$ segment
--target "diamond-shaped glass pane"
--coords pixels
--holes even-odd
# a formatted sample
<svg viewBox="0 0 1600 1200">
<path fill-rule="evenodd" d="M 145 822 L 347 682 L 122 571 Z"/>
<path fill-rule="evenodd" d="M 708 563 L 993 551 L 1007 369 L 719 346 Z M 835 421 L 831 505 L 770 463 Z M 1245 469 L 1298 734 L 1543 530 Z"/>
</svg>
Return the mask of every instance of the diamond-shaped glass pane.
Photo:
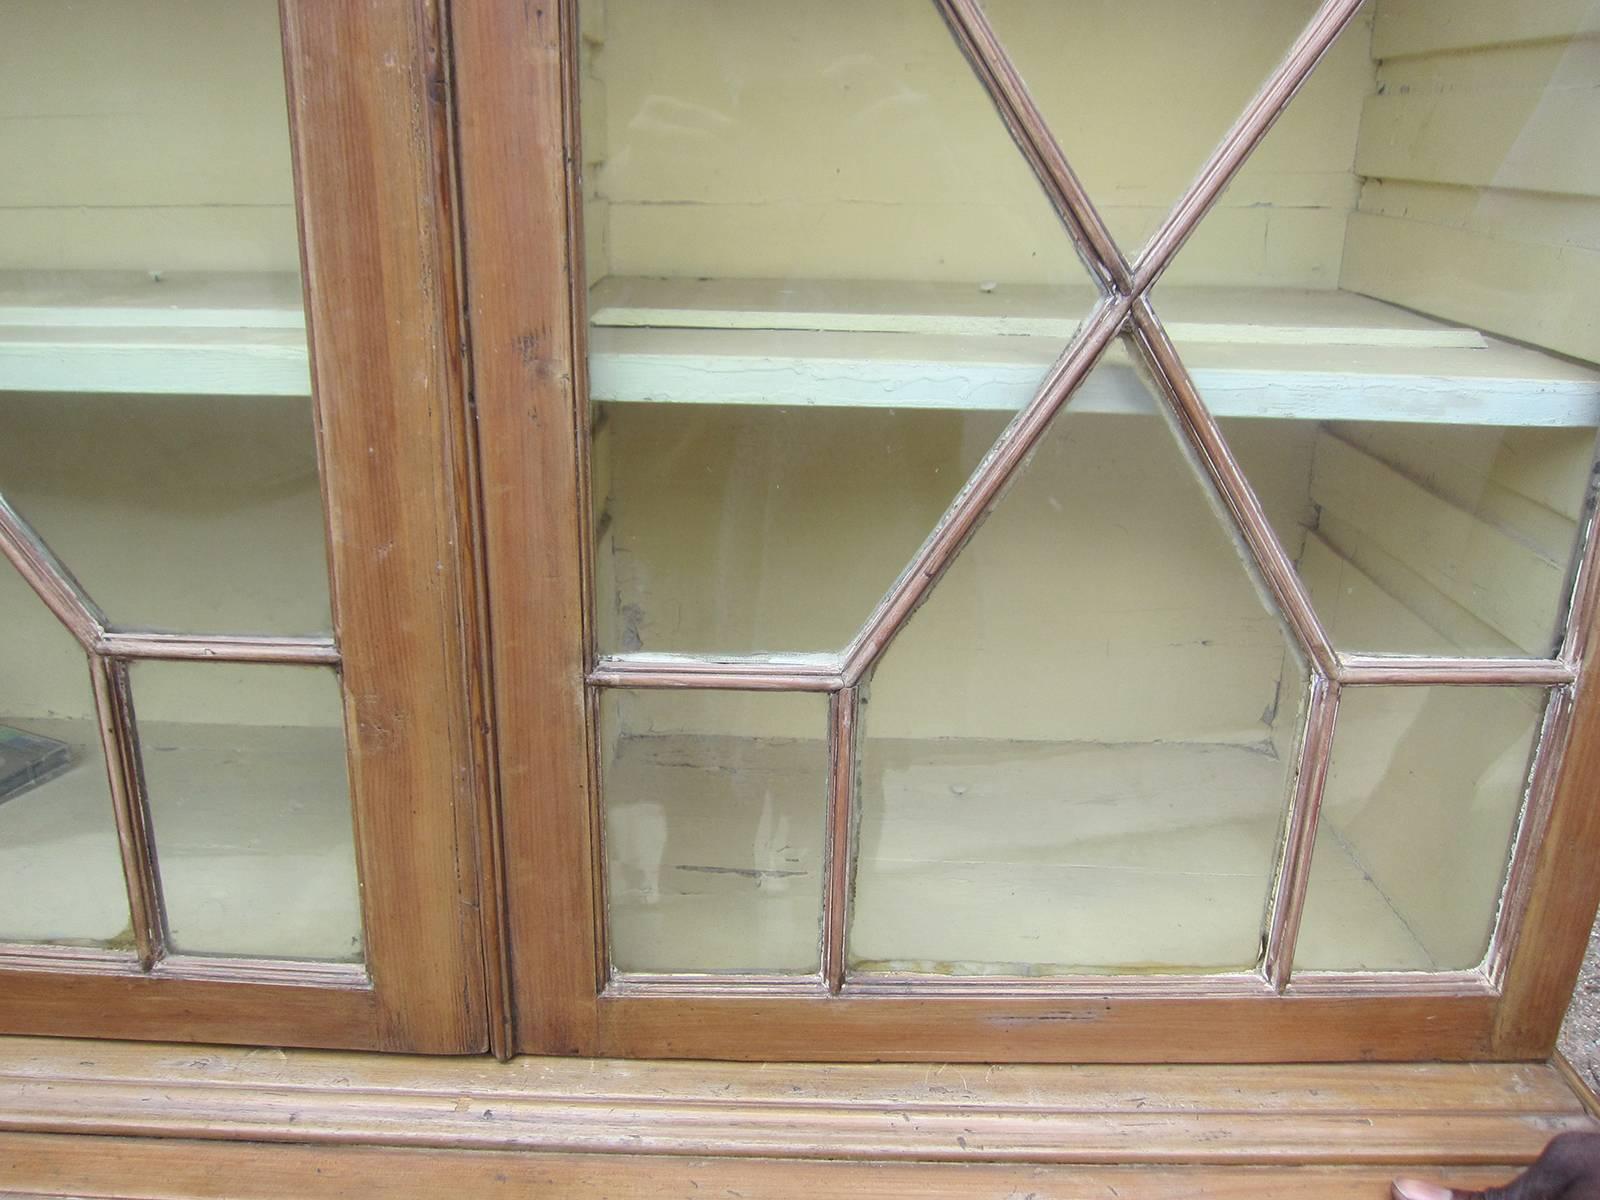
<svg viewBox="0 0 1600 1200">
<path fill-rule="evenodd" d="M 1096 295 L 1066 232 L 934 6 L 922 0 L 813 5 L 776 0 L 584 0 L 580 51 L 595 520 L 596 631 L 601 651 L 747 652 L 832 650 L 844 644 L 937 519 L 1009 415 L 1027 401 Z"/>
<path fill-rule="evenodd" d="M 0 940 L 132 948 L 132 933 L 114 815 L 89 673 L 83 652 L 7 562 L 0 559 L 0 610 L 7 614 L 0 642 Z"/>
<path fill-rule="evenodd" d="M 1353 23 L 1176 258 L 1153 298 L 1195 381 L 1254 483 L 1281 496 L 1267 511 L 1336 647 L 1342 651 L 1515 657 L 1550 655 L 1563 635 L 1572 566 L 1589 503 L 1600 403 L 1600 338 L 1591 319 L 1597 201 L 1594 81 L 1600 57 L 1589 16 L 1554 2 L 1482 7 L 1467 15 L 1441 0 L 1379 5 Z M 1228 214 L 1254 204 L 1265 228 L 1242 237 Z M 1300 157 L 1338 168 L 1285 177 L 1279 165 Z M 1298 194 L 1295 179 L 1318 181 L 1315 203 Z M 1232 277 L 1212 279 L 1210 263 L 1233 262 Z"/>
<path fill-rule="evenodd" d="M 1296 969 L 1439 970 L 1474 968 L 1483 958 L 1500 897 L 1510 846 L 1527 784 L 1530 757 L 1546 699 L 1544 689 L 1480 687 L 1352 687 L 1341 699 L 1296 958 Z"/>
<path fill-rule="evenodd" d="M 1249 968 L 1256 960 L 1300 726 L 1305 670 L 1151 398 L 1125 360 L 1103 363 L 1040 444 L 1014 485 L 888 651 L 872 678 L 862 719 L 859 858 L 848 942 L 853 969 L 1042 975 L 1087 971 L 1210 971 Z"/>
</svg>

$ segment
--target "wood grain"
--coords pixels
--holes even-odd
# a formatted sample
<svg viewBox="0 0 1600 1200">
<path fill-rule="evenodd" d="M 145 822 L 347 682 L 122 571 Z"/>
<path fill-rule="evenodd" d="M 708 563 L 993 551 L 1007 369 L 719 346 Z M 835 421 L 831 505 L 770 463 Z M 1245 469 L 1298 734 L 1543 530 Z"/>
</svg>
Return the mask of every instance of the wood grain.
<svg viewBox="0 0 1600 1200">
<path fill-rule="evenodd" d="M 940 1198 L 1070 1200 L 1093 1196 L 1135 1196 L 1150 1200 L 1272 1200 L 1289 1195 L 1315 1195 L 1321 1200 L 1369 1200 L 1385 1195 L 1393 1172 L 1369 1167 L 1290 1167 L 1240 1168 L 820 1162 L 625 1155 L 599 1156 L 190 1142 L 176 1139 L 78 1138 L 0 1133 L 0 1184 L 12 1195 L 64 1195 L 104 1197 L 304 1198 L 308 1200 L 353 1200 L 380 1192 L 394 1200 L 466 1194 L 481 1198 L 559 1196 L 566 1200 L 630 1200 L 637 1197 L 761 1196 L 848 1200 L 866 1194 L 891 1200 L 936 1200 Z M 1523 1165 L 1520 1160 L 1495 1167 L 1414 1169 L 1464 1189 L 1504 1182 Z"/>
<path fill-rule="evenodd" d="M 1574 690 L 1569 738 L 1556 780 L 1548 821 L 1537 843 L 1518 853 L 1532 856 L 1520 928 L 1508 929 L 1501 1011 L 1493 1033 L 1492 1050 L 1495 1057 L 1544 1057 L 1552 1051 L 1578 975 L 1600 897 L 1600 873 L 1594 870 L 1596 848 L 1600 846 L 1600 805 L 1594 802 L 1600 784 L 1600 670 L 1591 659 L 1582 666 Z M 1591 588 L 1583 612 L 1573 616 L 1587 627 L 1591 641 L 1600 616 L 1600 607 Z"/>
<path fill-rule="evenodd" d="M 899 995 L 853 995 L 848 984 L 839 998 L 774 998 L 713 993 L 702 998 L 606 995 L 600 1003 L 600 1053 L 628 1057 L 718 1058 L 748 1061 L 823 1057 L 834 1061 L 1089 1062 L 1295 1062 L 1420 1059 L 1469 1060 L 1486 1058 L 1496 1000 L 1486 989 L 1439 995 L 1374 978 L 1365 987 L 1348 980 L 1337 996 L 1274 996 L 1264 987 L 1261 996 L 1141 996 L 1112 985 L 1099 994 L 1032 997 L 973 989 L 963 996 L 916 994 L 912 983 Z"/>
<path fill-rule="evenodd" d="M 102 963 L 66 970 L 21 959 L 0 965 L 0 1028 L 64 1037 L 144 1038 L 268 1045 L 315 1045 L 363 1049 L 377 1044 L 377 999 L 371 987 L 328 986 L 325 980 L 308 986 L 273 984 L 258 976 L 246 984 L 237 980 L 218 982 L 143 973 L 132 960 L 120 971 Z"/>
<path fill-rule="evenodd" d="M 476 801 L 466 628 L 472 607 L 467 513 L 460 487 L 464 450 L 455 437 L 454 410 L 460 406 L 459 324 L 438 12 L 432 1 L 391 0 L 361 7 L 284 0 L 285 49 L 301 219 L 317 417 L 329 525 L 336 629 L 342 652 L 368 962 L 379 1000 L 381 1045 L 446 1052 L 483 1049 L 486 1027 L 475 830 Z"/>
<path fill-rule="evenodd" d="M 1127 1111 L 1294 1112 L 1332 1115 L 1374 1108 L 1398 1114 L 1455 1111 L 1572 1115 L 1581 1107 L 1558 1075 L 1543 1063 L 1300 1064 L 1276 1068 L 1242 1065 L 981 1065 L 890 1063 L 863 1064 L 690 1062 L 522 1057 L 503 1064 L 479 1057 L 450 1059 L 398 1054 L 362 1054 L 14 1037 L 0 1039 L 0 1077 L 15 1082 L 211 1083 L 219 1087 L 246 1086 L 310 1095 L 353 1087 L 365 1093 L 441 1094 L 593 1102 L 766 1105 L 823 1104 L 903 1109 L 960 1106 L 1067 1112 Z"/>
<path fill-rule="evenodd" d="M 457 1053 L 484 1047 L 483 957 L 479 931 L 474 782 L 464 615 L 470 606 L 460 478 L 464 463 L 452 426 L 462 405 L 453 233 L 445 152 L 445 91 L 438 76 L 439 15 L 428 1 L 386 0 L 360 8 L 285 0 L 282 23 L 300 216 L 317 426 L 350 748 L 350 776 L 366 917 L 366 973 L 237 962 L 213 969 L 180 963 L 145 974 L 94 964 L 80 973 L 59 957 L 11 952 L 0 970 L 0 1028 L 42 1033 L 394 1048 Z M 197 646 L 173 646 L 174 657 L 191 657 Z"/>
<path fill-rule="evenodd" d="M 1256 1068 L 695 1064 L 527 1059 L 504 1064 L 395 1056 L 108 1045 L 15 1039 L 0 1043 L 0 1128 L 16 1132 L 130 1136 L 562 1153 L 815 1157 L 872 1161 L 1249 1164 L 1491 1163 L 1525 1161 L 1555 1132 L 1593 1124 L 1558 1072 L 1548 1065 L 1364 1065 Z"/>
<path fill-rule="evenodd" d="M 473 386 L 477 411 L 493 655 L 494 702 L 506 860 L 509 933 L 517 978 L 516 1025 L 521 1048 L 578 1054 L 592 1048 L 597 965 L 588 720 L 586 704 L 585 503 L 581 490 L 580 452 L 586 441 L 574 345 L 572 281 L 583 279 L 572 237 L 567 155 L 569 97 L 563 57 L 570 43 L 571 3 L 536 0 L 528 4 L 457 5 L 453 10 L 452 37 Z"/>
</svg>

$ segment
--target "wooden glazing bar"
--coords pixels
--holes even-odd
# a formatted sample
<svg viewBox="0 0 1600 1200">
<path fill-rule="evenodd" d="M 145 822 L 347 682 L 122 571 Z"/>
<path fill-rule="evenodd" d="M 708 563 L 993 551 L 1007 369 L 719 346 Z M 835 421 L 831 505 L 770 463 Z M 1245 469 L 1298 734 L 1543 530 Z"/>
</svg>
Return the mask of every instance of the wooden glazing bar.
<svg viewBox="0 0 1600 1200">
<path fill-rule="evenodd" d="M 1562 761 L 1571 732 L 1573 711 L 1573 688 L 1567 685 L 1553 690 L 1547 703 L 1536 750 L 1531 765 L 1525 801 L 1510 855 L 1506 883 L 1485 958 L 1484 974 L 1496 987 L 1502 982 L 1517 940 L 1521 935 L 1532 892 L 1535 857 L 1549 827 Z"/>
<path fill-rule="evenodd" d="M 1326 0 L 1242 115 L 1134 263 L 1132 291 L 1137 295 L 1150 287 L 1170 263 L 1181 246 L 1293 98 L 1310 73 L 1363 4 L 1363 0 Z"/>
<path fill-rule="evenodd" d="M 59 972 L 76 975 L 90 974 L 113 975 L 143 975 L 143 969 L 135 952 L 89 946 L 67 946 L 21 943 L 0 943 L 0 971 Z"/>
<path fill-rule="evenodd" d="M 1259 973 L 1172 975 L 1086 974 L 1053 976 L 958 976 L 913 972 L 877 972 L 849 975 L 847 983 L 849 997 L 910 998 L 929 996 L 989 997 L 993 998 L 1059 996 L 1064 998 L 1167 999 L 1197 996 L 1216 997 L 1263 997 L 1269 992 Z"/>
<path fill-rule="evenodd" d="M 271 983 L 282 985 L 369 990 L 373 984 L 366 968 L 362 963 L 319 962 L 271 959 L 169 955 L 155 965 L 152 974 L 161 979 L 178 979 L 256 984 Z"/>
<path fill-rule="evenodd" d="M 855 805 L 859 708 L 859 688 L 851 687 L 829 695 L 829 790 L 826 831 L 825 876 L 822 930 L 822 975 L 831 994 L 841 991 L 845 974 L 845 941 L 855 849 Z"/>
<path fill-rule="evenodd" d="M 1597 526 L 1600 522 L 1600 486 L 1592 483 L 1580 530 L 1582 553 L 1577 563 L 1562 620 L 1563 631 L 1560 649 L 1560 657 L 1575 668 L 1586 654 L 1592 630 L 1586 615 L 1595 611 L 1596 592 L 1600 587 L 1600 546 L 1596 545 Z"/>
<path fill-rule="evenodd" d="M 843 673 L 846 686 L 858 684 L 978 526 L 1075 388 L 1091 370 L 1126 318 L 1131 303 L 1126 297 L 1116 296 L 1103 300 L 1086 319 L 1075 338 L 1043 380 L 1036 395 L 1007 426 L 912 561 L 868 619 L 845 653 Z"/>
<path fill-rule="evenodd" d="M 106 623 L 103 615 L 71 574 L 5 499 L 0 495 L 0 550 L 51 612 L 85 649 L 92 650 Z"/>
<path fill-rule="evenodd" d="M 1132 275 L 1123 256 L 1071 166 L 977 0 L 936 0 L 938 7 L 1012 135 L 1066 225 L 1084 261 L 1104 289 L 1126 292 Z"/>
<path fill-rule="evenodd" d="M 1342 684 L 1357 685 L 1427 686 L 1436 685 L 1484 685 L 1515 686 L 1570 684 L 1576 677 L 1576 669 L 1564 662 L 1538 659 L 1454 658 L 1346 654 L 1340 656 L 1336 676 Z"/>
<path fill-rule="evenodd" d="M 129 903 L 132 936 L 142 969 L 150 971 L 165 953 L 165 920 L 132 700 L 125 663 L 96 656 L 90 660 L 97 718 L 105 759 Z"/>
<path fill-rule="evenodd" d="M 601 657 L 587 679 L 594 686 L 661 689 L 762 690 L 833 692 L 846 686 L 839 663 L 831 660 L 812 663 L 748 659 L 720 659 L 673 655 L 647 656 L 618 655 Z"/>
<path fill-rule="evenodd" d="M 237 663 L 337 666 L 341 660 L 339 651 L 332 638 L 313 638 L 185 635 L 145 632 L 108 631 L 100 635 L 91 648 L 98 654 L 129 660 L 207 661 Z"/>
<path fill-rule="evenodd" d="M 1134 342 L 1172 406 L 1177 422 L 1232 517 L 1276 606 L 1320 672 L 1331 674 L 1335 668 L 1335 653 L 1314 609 L 1310 596 L 1276 534 L 1254 490 L 1233 455 L 1146 296 L 1133 305 Z"/>
<path fill-rule="evenodd" d="M 1309 881 L 1324 788 L 1330 760 L 1339 698 L 1339 687 L 1318 674 L 1311 678 L 1307 704 L 1306 723 L 1297 759 L 1299 765 L 1284 834 L 1282 851 L 1269 905 L 1263 960 L 1263 975 L 1274 991 L 1284 992 L 1292 973 L 1294 954 Z"/>
<path fill-rule="evenodd" d="M 697 972 L 667 973 L 626 972 L 612 974 L 605 985 L 604 994 L 609 997 L 630 996 L 666 997 L 749 997 L 758 996 L 815 998 L 826 993 L 824 984 L 818 975 L 794 976 L 738 972 Z"/>
<path fill-rule="evenodd" d="M 586 681 L 599 656 L 596 631 L 595 560 L 597 549 L 592 483 L 593 439 L 598 427 L 590 402 L 588 338 L 589 325 L 589 283 L 585 227 L 585 204 L 580 170 L 583 122 L 580 114 L 581 66 L 579 0 L 558 3 L 559 63 L 563 139 L 568 151 L 561 187 L 564 211 L 567 261 L 565 298 L 571 318 L 566 324 L 566 366 L 571 378 L 576 482 L 572 523 L 577 529 L 576 545 L 580 599 L 576 614 Z M 606 854 L 599 729 L 599 692 L 590 685 L 583 696 L 586 746 L 581 765 L 587 770 L 585 805 L 592 836 L 588 839 L 591 937 L 587 945 L 593 957 L 593 988 L 579 996 L 580 1005 L 606 986 L 611 974 L 605 867 Z M 512 969 L 513 941 L 508 935 L 505 942 L 512 1040 L 516 1039 L 516 977 Z M 510 932 L 513 919 L 509 907 L 502 925 Z M 511 903 L 510 888 L 506 884 L 506 905 Z M 503 828 L 504 814 L 497 817 L 497 826 Z"/>
<path fill-rule="evenodd" d="M 1394 996 L 1492 997 L 1496 990 L 1482 972 L 1474 970 L 1460 971 L 1419 971 L 1406 972 L 1313 971 L 1296 974 L 1287 988 L 1287 995 L 1309 999 L 1320 998 L 1380 999 Z"/>
</svg>

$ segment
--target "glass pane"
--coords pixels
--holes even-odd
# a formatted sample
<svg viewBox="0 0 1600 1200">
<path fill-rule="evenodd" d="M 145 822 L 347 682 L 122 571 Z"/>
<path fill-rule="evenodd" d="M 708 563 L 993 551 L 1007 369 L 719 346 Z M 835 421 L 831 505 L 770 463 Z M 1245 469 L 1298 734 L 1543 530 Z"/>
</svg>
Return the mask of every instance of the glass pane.
<svg viewBox="0 0 1600 1200">
<path fill-rule="evenodd" d="M 917 0 L 799 6 L 786 0 L 589 0 L 581 4 L 584 207 L 589 272 L 598 638 L 602 651 L 811 652 L 843 646 L 919 544 L 1009 414 L 1027 400 L 1095 296 L 1062 226 L 932 4 Z"/>
<path fill-rule="evenodd" d="M 330 668 L 139 661 L 130 670 L 143 766 L 172 950 L 181 953 L 347 961 L 361 958 L 361 920 L 339 680 Z"/>
<path fill-rule="evenodd" d="M 270 0 L 199 6 L 166 0 L 120 0 L 114 3 L 0 5 L 0 159 L 16 167 L 0 177 L 0 485 L 119 625 L 199 632 L 319 633 L 330 629 L 325 543 L 310 398 L 277 4 Z"/>
<path fill-rule="evenodd" d="M 1249 968 L 1256 960 L 1298 734 L 1306 675 L 1165 424 L 1125 361 L 1102 365 L 1044 440 L 1017 481 L 889 651 L 872 679 L 862 722 L 859 865 L 848 943 L 854 969 L 1039 975 L 1089 971 L 1205 971 Z M 1122 412 L 1096 411 L 1113 396 L 1126 402 Z"/>
<path fill-rule="evenodd" d="M 1600 115 L 1593 98 L 1600 57 L 1591 16 L 1556 0 L 1476 8 L 1464 17 L 1449 0 L 1378 4 L 1351 27 L 1177 258 L 1154 299 L 1207 403 L 1257 485 L 1292 475 L 1298 488 L 1269 514 L 1337 647 L 1353 652 L 1549 656 L 1562 634 L 1571 567 L 1590 496 L 1600 404 L 1600 329 L 1591 317 L 1600 271 Z M 1247 205 L 1261 227 L 1242 232 L 1234 222 Z"/>
<path fill-rule="evenodd" d="M 757 971 L 801 974 L 818 972 L 828 761 L 825 697 L 819 695 L 607 690 L 600 694 L 601 775 L 603 784 L 608 927 L 611 963 L 618 971 L 653 972 Z"/>
<path fill-rule="evenodd" d="M 1407 688 L 1348 687 L 1342 695 L 1296 960 L 1296 969 L 1468 969 L 1482 961 L 1496 912 L 1546 694 L 1538 688 L 1438 687 Z"/>
<path fill-rule="evenodd" d="M 7 561 L 0 562 L 0 752 L 0 940 L 132 948 L 132 932 L 114 816 L 88 665 L 76 642 L 56 621 Z"/>
<path fill-rule="evenodd" d="M 1318 0 L 1075 0 L 980 0 L 992 24 L 1112 234 L 1130 257 L 1152 236 L 1206 159 L 1316 12 Z M 1255 191 L 1234 190 L 1213 217 L 1236 244 L 1262 248 L 1247 260 L 1230 252 L 1187 255 L 1181 267 L 1182 282 L 1212 285 L 1260 284 L 1262 274 L 1290 279 L 1309 266 L 1312 245 L 1338 242 L 1348 201 L 1349 151 L 1342 158 L 1327 132 L 1337 128 L 1351 141 L 1370 74 L 1359 46 L 1337 50 L 1284 121 L 1289 133 L 1262 155 Z"/>
</svg>

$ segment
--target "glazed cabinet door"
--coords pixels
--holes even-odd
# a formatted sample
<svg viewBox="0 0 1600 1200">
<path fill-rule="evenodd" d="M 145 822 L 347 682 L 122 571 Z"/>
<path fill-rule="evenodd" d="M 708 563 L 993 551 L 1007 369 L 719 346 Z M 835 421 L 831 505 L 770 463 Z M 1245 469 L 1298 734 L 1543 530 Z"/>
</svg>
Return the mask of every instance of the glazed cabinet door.
<svg viewBox="0 0 1600 1200">
<path fill-rule="evenodd" d="M 1583 5 L 1438 0 L 1144 0 L 1118 5 L 1040 0 L 550 0 L 456 7 L 453 28 L 469 317 L 481 444 L 503 831 L 497 881 L 510 933 L 514 1043 L 530 1051 L 735 1058 L 1169 1060 L 1525 1057 L 1549 1050 L 1596 903 L 1595 773 L 1593 467 L 1600 412 L 1600 193 L 1595 26 Z"/>
<path fill-rule="evenodd" d="M 468 665 L 472 626 L 453 244 L 438 14 L 430 4 L 151 0 L 69 3 L 5 0 L 0 22 L 0 544 L 0 941 L 0 1028 L 14 1032 L 464 1052 L 485 1047 L 483 961 L 476 898 L 476 775 Z"/>
</svg>

